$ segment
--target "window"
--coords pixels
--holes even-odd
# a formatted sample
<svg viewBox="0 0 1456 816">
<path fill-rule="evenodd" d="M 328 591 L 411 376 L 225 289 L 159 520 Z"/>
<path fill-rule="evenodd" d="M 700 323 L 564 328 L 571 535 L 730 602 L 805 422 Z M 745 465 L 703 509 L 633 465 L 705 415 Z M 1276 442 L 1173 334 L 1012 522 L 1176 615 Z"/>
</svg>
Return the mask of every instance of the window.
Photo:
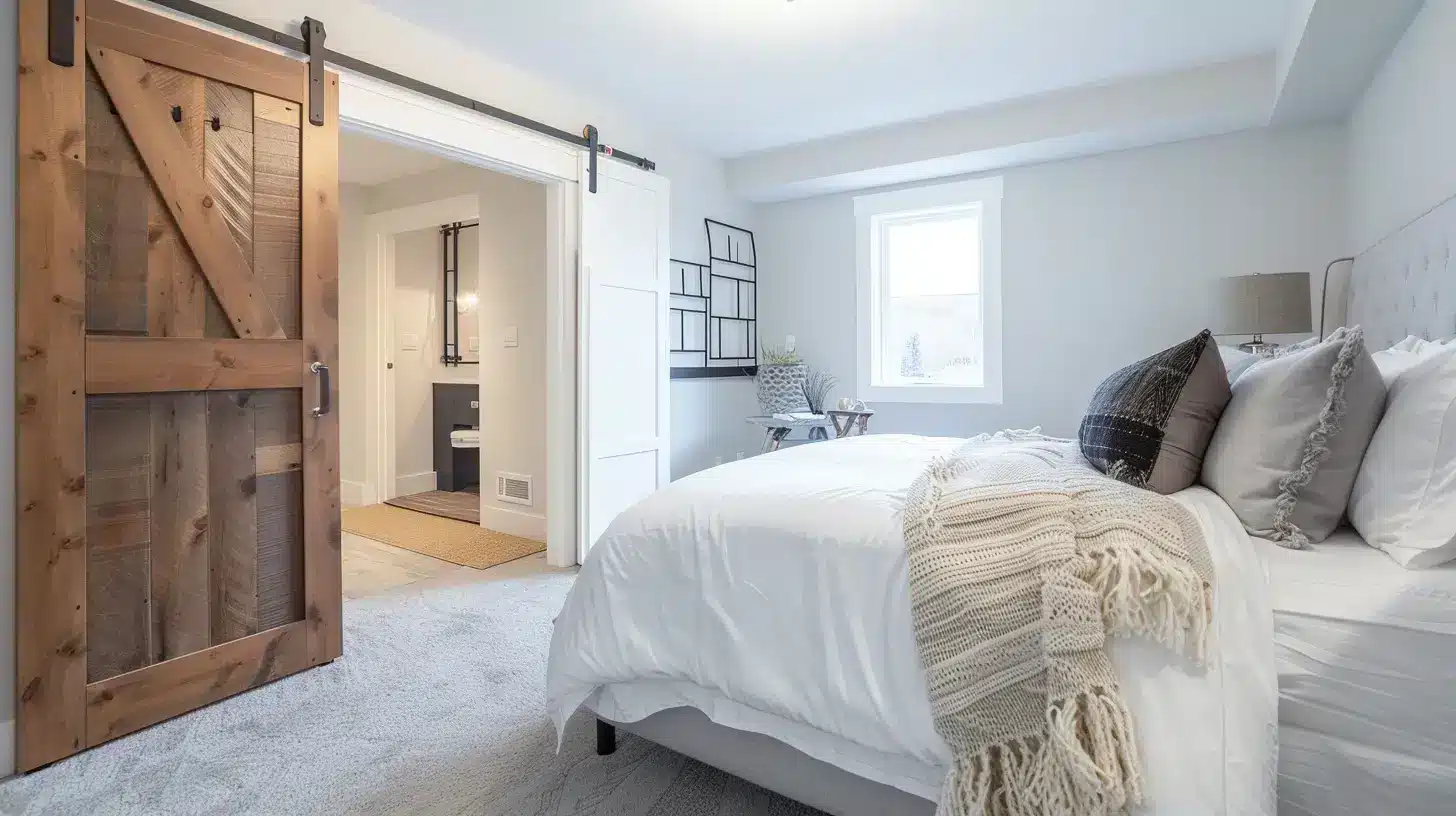
<svg viewBox="0 0 1456 816">
<path fill-rule="evenodd" d="M 1000 250 L 1001 179 L 990 178 L 855 197 L 858 243 L 858 379 L 860 396 L 886 402 L 1000 403 L 1001 399 Z"/>
</svg>

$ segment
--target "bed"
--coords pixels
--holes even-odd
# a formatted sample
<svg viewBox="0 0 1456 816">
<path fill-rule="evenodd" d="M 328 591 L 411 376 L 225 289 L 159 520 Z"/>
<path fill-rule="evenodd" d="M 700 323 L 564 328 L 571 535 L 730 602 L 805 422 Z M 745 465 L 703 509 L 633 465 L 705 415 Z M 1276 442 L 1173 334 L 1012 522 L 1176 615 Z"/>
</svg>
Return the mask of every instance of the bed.
<svg viewBox="0 0 1456 816">
<path fill-rule="evenodd" d="M 727 465 L 678 481 L 619 518 L 597 545 L 555 627 L 548 681 L 549 712 L 559 727 L 582 704 L 603 719 L 833 814 L 931 813 L 951 756 L 934 729 L 911 627 L 905 549 L 898 516 L 908 488 L 933 457 L 950 452 L 961 440 L 879 434 L 806 446 Z M 1270 610 L 1262 563 L 1230 510 L 1212 492 L 1196 487 L 1175 497 L 1197 517 L 1214 557 L 1218 583 L 1213 636 L 1217 658 L 1206 670 L 1194 670 L 1145 641 L 1117 639 L 1110 648 L 1134 720 L 1145 767 L 1147 814 L 1273 813 L 1275 691 Z"/>
<path fill-rule="evenodd" d="M 816 445 L 724 466 L 678 482 L 617 521 L 586 564 L 553 638 L 547 698 L 558 728 L 581 705 L 600 717 L 602 750 L 610 749 L 614 724 L 832 814 L 931 814 L 948 756 L 931 723 L 908 617 L 906 558 L 895 515 L 919 470 L 956 440 L 879 436 Z M 1215 661 L 1196 671 L 1144 644 L 1118 640 L 1110 652 L 1133 713 L 1147 780 L 1145 813 L 1168 814 L 1448 814 L 1456 795 L 1456 565 L 1409 572 L 1347 530 L 1308 551 L 1290 551 L 1246 536 L 1223 501 L 1195 487 L 1175 497 L 1197 516 L 1216 562 Z M 1346 324 L 1364 326 L 1368 349 L 1382 349 L 1410 335 L 1431 339 L 1456 336 L 1456 206 L 1455 198 L 1377 243 L 1355 260 L 1343 305 Z"/>
<path fill-rule="evenodd" d="M 1425 570 L 1405 570 L 1347 527 L 1311 551 L 1289 551 L 1259 540 L 1257 544 L 1269 566 L 1275 618 L 1274 641 L 1280 692 L 1280 814 L 1444 814 L 1452 811 L 1451 796 L 1456 790 L 1456 702 L 1450 690 L 1456 686 L 1456 562 Z"/>
<path fill-rule="evenodd" d="M 1279 813 L 1283 816 L 1333 816 L 1396 813 L 1424 816 L 1456 812 L 1456 684 L 1456 563 L 1425 570 L 1405 570 L 1347 528 L 1311 552 L 1288 552 L 1259 541 L 1271 577 L 1280 696 Z M 1376 243 L 1356 259 L 1348 281 L 1345 322 L 1364 326 L 1368 348 L 1381 349 L 1412 335 L 1430 340 L 1456 336 L 1456 201 L 1454 197 Z"/>
</svg>

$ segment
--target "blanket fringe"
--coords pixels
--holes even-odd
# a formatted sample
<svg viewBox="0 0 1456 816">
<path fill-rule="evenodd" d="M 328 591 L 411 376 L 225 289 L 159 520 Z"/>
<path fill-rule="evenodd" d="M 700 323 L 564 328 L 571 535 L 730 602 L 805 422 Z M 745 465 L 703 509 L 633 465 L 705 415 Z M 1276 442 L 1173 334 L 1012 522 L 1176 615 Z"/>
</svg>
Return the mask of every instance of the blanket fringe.
<svg viewBox="0 0 1456 816">
<path fill-rule="evenodd" d="M 1110 816 L 1142 802 L 1142 779 L 1131 715 L 1114 691 L 1098 689 L 1052 702 L 1046 714 L 1048 737 L 1030 736 L 987 747 L 968 757 L 957 760 L 947 777 L 936 816 Z"/>
<path fill-rule="evenodd" d="M 1201 665 L 1207 658 L 1207 641 L 1213 609 L 1212 589 L 1191 567 L 1146 546 L 1110 545 L 1089 553 L 1077 575 L 1096 590 L 1101 598 L 1104 623 L 1111 635 L 1145 637 Z"/>
</svg>

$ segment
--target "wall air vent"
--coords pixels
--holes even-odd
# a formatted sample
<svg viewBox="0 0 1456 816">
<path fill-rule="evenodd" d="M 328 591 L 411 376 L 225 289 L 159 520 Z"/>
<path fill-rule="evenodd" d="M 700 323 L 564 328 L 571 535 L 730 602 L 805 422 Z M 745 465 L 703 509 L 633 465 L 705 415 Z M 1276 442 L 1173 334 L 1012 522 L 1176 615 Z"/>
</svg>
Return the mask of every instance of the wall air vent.
<svg viewBox="0 0 1456 816">
<path fill-rule="evenodd" d="M 496 498 L 501 501 L 529 506 L 533 505 L 533 490 L 532 477 L 521 474 L 499 472 L 496 479 Z"/>
</svg>

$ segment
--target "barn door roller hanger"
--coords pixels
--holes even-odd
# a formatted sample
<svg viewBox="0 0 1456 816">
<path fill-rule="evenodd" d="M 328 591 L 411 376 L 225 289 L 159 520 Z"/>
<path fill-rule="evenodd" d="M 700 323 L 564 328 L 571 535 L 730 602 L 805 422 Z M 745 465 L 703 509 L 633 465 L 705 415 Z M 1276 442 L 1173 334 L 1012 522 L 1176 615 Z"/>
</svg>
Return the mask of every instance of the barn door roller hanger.
<svg viewBox="0 0 1456 816">
<path fill-rule="evenodd" d="M 49 0 L 48 11 L 48 57 L 51 62 L 62 67 L 73 67 L 75 63 L 74 45 L 76 16 L 74 0 Z"/>
<path fill-rule="evenodd" d="M 579 135 L 554 127 L 325 48 L 325 26 L 318 20 L 306 17 L 301 27 L 301 37 L 295 37 L 190 0 L 151 0 L 157 5 L 192 16 L 205 22 L 285 48 L 306 56 L 309 61 L 309 122 L 314 125 L 323 125 L 322 95 L 323 73 L 326 63 L 402 87 L 589 150 L 589 191 L 596 193 L 598 153 L 650 171 L 656 170 L 655 161 L 601 143 L 597 127 L 588 124 Z M 49 58 L 55 64 L 66 67 L 74 66 L 75 0 L 49 0 Z"/>
</svg>

